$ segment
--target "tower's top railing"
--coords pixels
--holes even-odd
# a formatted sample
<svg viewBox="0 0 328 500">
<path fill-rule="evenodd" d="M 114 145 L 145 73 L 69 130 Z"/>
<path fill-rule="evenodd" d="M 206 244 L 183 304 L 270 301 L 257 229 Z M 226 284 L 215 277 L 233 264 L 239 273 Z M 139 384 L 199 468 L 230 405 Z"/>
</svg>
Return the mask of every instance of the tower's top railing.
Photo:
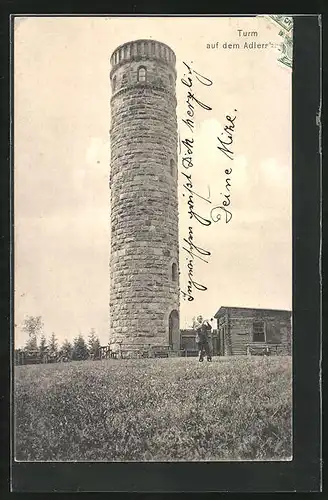
<svg viewBox="0 0 328 500">
<path fill-rule="evenodd" d="M 150 39 L 141 39 L 139 40 L 129 41 L 117 47 L 112 54 L 110 61 L 113 68 L 131 60 L 135 60 L 140 61 L 145 60 L 156 59 L 161 60 L 175 69 L 176 58 L 175 54 L 169 46 L 161 42 Z"/>
</svg>

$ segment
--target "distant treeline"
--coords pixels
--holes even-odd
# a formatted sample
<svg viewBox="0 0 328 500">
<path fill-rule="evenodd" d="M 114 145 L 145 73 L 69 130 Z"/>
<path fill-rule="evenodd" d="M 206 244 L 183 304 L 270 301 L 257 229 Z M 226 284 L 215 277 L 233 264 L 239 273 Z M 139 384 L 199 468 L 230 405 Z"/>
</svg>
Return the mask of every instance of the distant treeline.
<svg viewBox="0 0 328 500">
<path fill-rule="evenodd" d="M 91 329 L 86 340 L 81 333 L 74 338 L 73 342 L 69 342 L 66 338 L 61 346 L 54 332 L 47 339 L 44 333 L 44 325 L 41 317 L 28 316 L 24 321 L 22 330 L 27 334 L 28 338 L 23 349 L 15 349 L 15 364 L 23 364 L 29 360 L 37 362 L 52 362 L 60 360 L 65 361 L 76 360 L 95 359 L 99 357 L 101 344 L 98 337 L 94 329 Z"/>
</svg>

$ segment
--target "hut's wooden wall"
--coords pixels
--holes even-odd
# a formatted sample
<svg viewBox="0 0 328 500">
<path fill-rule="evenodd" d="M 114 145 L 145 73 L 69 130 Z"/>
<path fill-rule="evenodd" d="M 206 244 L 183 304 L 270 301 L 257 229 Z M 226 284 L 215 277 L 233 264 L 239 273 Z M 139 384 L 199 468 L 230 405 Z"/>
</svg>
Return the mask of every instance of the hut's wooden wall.
<svg viewBox="0 0 328 500">
<path fill-rule="evenodd" d="M 247 345 L 253 343 L 253 323 L 257 321 L 263 321 L 265 326 L 265 343 L 269 345 L 279 345 L 277 349 L 277 354 L 291 355 L 291 313 L 287 311 L 264 310 L 258 309 L 227 308 L 225 315 L 220 316 L 218 328 L 222 328 L 227 325 L 225 336 L 225 355 L 247 355 Z"/>
</svg>

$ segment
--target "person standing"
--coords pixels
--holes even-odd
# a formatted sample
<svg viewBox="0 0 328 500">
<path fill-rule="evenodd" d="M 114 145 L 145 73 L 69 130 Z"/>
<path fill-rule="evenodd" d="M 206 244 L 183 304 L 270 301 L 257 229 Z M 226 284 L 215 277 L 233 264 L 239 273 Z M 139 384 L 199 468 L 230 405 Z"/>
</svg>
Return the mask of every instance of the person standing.
<svg viewBox="0 0 328 500">
<path fill-rule="evenodd" d="M 200 314 L 194 322 L 193 327 L 196 333 L 195 338 L 195 340 L 198 348 L 199 356 L 199 361 L 202 362 L 204 357 L 205 344 L 205 340 L 203 324 L 203 318 Z"/>
<path fill-rule="evenodd" d="M 212 328 L 208 320 L 203 321 L 203 316 L 199 315 L 194 323 L 193 327 L 196 332 L 196 337 L 195 339 L 198 346 L 199 356 L 199 361 L 203 362 L 205 353 L 207 357 L 207 361 L 212 361 L 212 350 L 213 352 L 212 343 L 212 331 L 211 333 Z"/>
<path fill-rule="evenodd" d="M 207 361 L 212 361 L 213 349 L 212 328 L 212 327 L 209 321 L 206 319 L 203 323 L 204 332 L 205 338 L 205 345 L 204 345 L 207 358 Z"/>
</svg>

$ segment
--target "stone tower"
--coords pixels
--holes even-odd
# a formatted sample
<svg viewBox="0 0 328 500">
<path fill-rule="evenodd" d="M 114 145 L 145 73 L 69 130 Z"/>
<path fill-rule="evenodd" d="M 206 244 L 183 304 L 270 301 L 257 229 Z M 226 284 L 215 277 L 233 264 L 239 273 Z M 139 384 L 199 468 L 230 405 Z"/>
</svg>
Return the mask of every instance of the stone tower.
<svg viewBox="0 0 328 500">
<path fill-rule="evenodd" d="M 152 40 L 136 40 L 121 45 L 112 53 L 110 78 L 112 91 L 111 106 L 111 170 L 110 177 L 111 201 L 110 311 L 110 342 L 114 347 L 119 342 L 126 346 L 135 344 L 170 345 L 173 350 L 180 350 L 179 313 L 179 279 L 178 212 L 177 126 L 175 85 L 176 79 L 175 54 L 166 44 Z"/>
</svg>

